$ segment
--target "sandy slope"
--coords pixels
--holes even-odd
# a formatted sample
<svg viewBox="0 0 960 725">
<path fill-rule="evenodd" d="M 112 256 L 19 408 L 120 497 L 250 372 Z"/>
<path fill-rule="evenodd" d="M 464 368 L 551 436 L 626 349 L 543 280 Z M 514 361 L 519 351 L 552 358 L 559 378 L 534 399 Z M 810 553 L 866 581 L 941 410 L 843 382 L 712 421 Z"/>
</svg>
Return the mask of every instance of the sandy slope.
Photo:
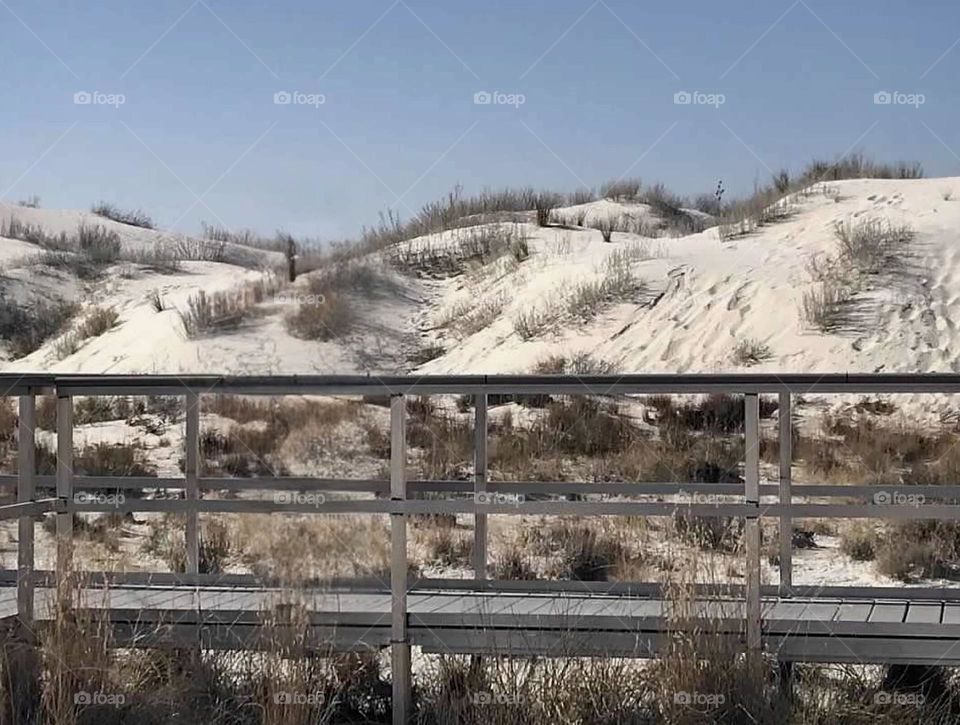
<svg viewBox="0 0 960 725">
<path fill-rule="evenodd" d="M 420 367 L 419 372 L 524 372 L 547 354 L 583 350 L 614 363 L 623 371 L 701 372 L 742 370 L 730 356 L 737 342 L 749 337 L 769 346 L 773 356 L 751 371 L 960 371 L 960 342 L 953 308 L 960 295 L 960 232 L 960 179 L 868 180 L 834 182 L 793 198 L 795 213 L 789 218 L 728 242 L 720 239 L 717 228 L 687 237 L 652 239 L 619 232 L 608 245 L 596 230 L 519 225 L 530 240 L 531 256 L 518 265 L 436 281 L 403 279 L 374 299 L 357 299 L 369 324 L 344 343 L 303 342 L 290 337 L 282 326 L 284 303 L 265 305 L 261 316 L 245 328 L 199 341 L 186 341 L 175 312 L 154 313 L 145 296 L 158 287 L 171 307 L 181 307 L 197 289 L 223 289 L 257 273 L 224 264 L 186 263 L 182 273 L 162 276 L 141 270 L 128 279 L 116 277 L 92 290 L 78 290 L 89 303 L 114 305 L 121 313 L 121 325 L 64 360 L 53 359 L 50 344 L 23 360 L 4 364 L 6 369 L 105 371 L 345 372 L 402 369 L 402 349 L 418 315 L 423 343 L 440 343 L 446 354 Z M 835 250 L 834 223 L 869 218 L 909 223 L 917 232 L 900 269 L 879 277 L 857 300 L 855 325 L 832 335 L 804 327 L 799 314 L 801 294 L 812 286 L 807 266 L 811 258 Z M 630 266 L 645 288 L 628 302 L 612 305 L 588 323 L 560 313 L 548 330 L 530 340 L 521 339 L 513 327 L 516 315 L 529 310 L 559 310 L 575 284 L 602 276 L 606 257 L 632 247 L 639 256 Z M 12 213 L 51 232 L 73 230 L 80 221 L 91 220 L 117 228 L 128 245 L 147 245 L 166 238 L 163 233 L 118 225 L 81 212 L 0 206 L 0 215 Z M 504 307 L 489 326 L 463 339 L 437 323 L 456 304 L 478 306 L 497 297 Z M 27 274 L 10 261 L 30 255 L 32 244 L 0 239 L 1 283 L 63 286 L 70 281 Z M 589 219 L 612 214 L 643 216 L 653 213 L 646 205 L 602 201 L 582 206 Z M 458 231 L 411 241 L 411 245 L 441 246 L 452 242 Z M 561 218 L 577 209 L 560 210 Z M 943 200 L 948 190 L 956 200 Z"/>
</svg>

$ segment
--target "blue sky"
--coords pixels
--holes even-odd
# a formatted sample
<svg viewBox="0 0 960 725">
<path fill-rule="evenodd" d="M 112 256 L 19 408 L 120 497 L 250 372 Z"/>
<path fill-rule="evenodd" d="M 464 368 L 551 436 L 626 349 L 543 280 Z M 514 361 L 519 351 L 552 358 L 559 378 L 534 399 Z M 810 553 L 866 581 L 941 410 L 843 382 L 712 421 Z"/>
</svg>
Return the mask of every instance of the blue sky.
<svg viewBox="0 0 960 725">
<path fill-rule="evenodd" d="M 469 192 L 487 187 L 532 186 L 567 190 L 627 175 L 664 183 L 681 194 L 710 193 L 722 177 L 730 195 L 748 192 L 780 167 L 796 168 L 815 156 L 832 157 L 855 148 L 885 160 L 920 160 L 929 175 L 960 175 L 960 87 L 960 3 L 937 0 L 778 0 L 642 2 L 623 0 L 351 0 L 344 2 L 296 0 L 0 0 L 0 195 L 7 201 L 38 194 L 46 207 L 84 208 L 101 199 L 150 212 L 160 225 L 195 232 L 203 220 L 270 233 L 278 228 L 325 239 L 352 236 L 389 206 L 406 216 L 459 183 Z M 483 91 L 522 96 L 522 104 L 473 102 Z M 900 92 L 891 104 L 877 105 L 875 92 Z M 699 92 L 695 103 L 676 104 L 674 95 Z M 300 93 L 290 104 L 274 103 L 275 93 Z M 99 92 L 89 104 L 74 103 L 74 94 Z"/>
</svg>

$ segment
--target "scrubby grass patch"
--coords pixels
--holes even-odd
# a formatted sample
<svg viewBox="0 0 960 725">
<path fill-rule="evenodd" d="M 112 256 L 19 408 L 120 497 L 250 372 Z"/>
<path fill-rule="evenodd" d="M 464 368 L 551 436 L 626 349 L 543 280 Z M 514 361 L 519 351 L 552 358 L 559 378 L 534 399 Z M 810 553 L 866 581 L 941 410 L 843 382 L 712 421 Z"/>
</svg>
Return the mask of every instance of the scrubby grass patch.
<svg viewBox="0 0 960 725">
<path fill-rule="evenodd" d="M 732 355 L 733 362 L 738 365 L 747 366 L 751 366 L 759 364 L 772 358 L 773 354 L 770 348 L 767 344 L 751 338 L 747 338 L 738 342 L 734 348 Z"/>
<path fill-rule="evenodd" d="M 875 219 L 865 219 L 856 223 L 838 224 L 835 228 L 838 249 L 836 255 L 824 257 L 815 256 L 808 262 L 807 270 L 814 286 L 802 293 L 800 313 L 801 320 L 808 326 L 827 332 L 835 332 L 849 328 L 856 328 L 858 324 L 854 304 L 857 296 L 862 290 L 872 288 L 875 283 L 871 278 L 881 274 L 894 273 L 905 246 L 915 235 L 910 227 Z"/>
<path fill-rule="evenodd" d="M 57 357 L 62 359 L 77 352 L 87 340 L 101 335 L 114 327 L 120 317 L 114 308 L 96 306 L 87 312 L 81 321 L 69 332 L 58 341 L 55 350 Z"/>
<path fill-rule="evenodd" d="M 907 225 L 876 219 L 863 219 L 857 222 L 837 223 L 835 231 L 841 261 L 861 274 L 880 274 L 894 260 L 904 244 L 912 240 L 914 235 L 913 230 Z"/>
<path fill-rule="evenodd" d="M 165 513 L 163 516 L 152 520 L 149 525 L 149 532 L 141 547 L 143 552 L 160 559 L 166 563 L 171 572 L 182 573 L 186 571 L 186 550 L 183 518 Z M 238 555 L 225 522 L 220 519 L 205 518 L 201 524 L 198 569 L 200 574 L 214 574 L 225 573 L 228 563 Z"/>
<path fill-rule="evenodd" d="M 473 267 L 486 265 L 506 255 L 510 255 L 519 263 L 530 256 L 529 242 L 521 226 L 514 224 L 488 224 L 452 232 L 451 239 L 429 242 L 417 241 L 395 246 L 389 250 L 388 259 L 394 267 L 404 272 L 440 277 L 454 276 L 466 272 Z"/>
<path fill-rule="evenodd" d="M 7 340 L 11 354 L 15 358 L 23 357 L 40 348 L 46 340 L 58 334 L 75 312 L 76 306 L 72 303 L 64 301 L 48 301 L 35 300 L 28 304 L 21 304 L 7 298 L 0 294 L 0 339 Z"/>
<path fill-rule="evenodd" d="M 853 179 L 873 178 L 886 179 L 921 179 L 924 174 L 921 164 L 908 162 L 878 163 L 860 153 L 850 153 L 835 161 L 815 160 L 794 177 L 785 169 L 774 175 L 769 185 L 758 188 L 751 197 L 720 207 L 721 221 L 719 229 L 721 239 L 727 239 L 751 233 L 758 227 L 788 218 L 795 212 L 795 205 L 790 197 L 797 193 L 806 193 L 825 182 Z"/>
<path fill-rule="evenodd" d="M 351 295 L 370 294 L 382 280 L 380 273 L 368 265 L 350 262 L 341 262 L 326 271 L 315 273 L 307 278 L 307 294 L 300 296 L 297 309 L 286 316 L 285 321 L 288 331 L 293 335 L 302 339 L 327 341 L 339 338 L 351 331 L 356 323 L 357 317 Z"/>
<path fill-rule="evenodd" d="M 123 210 L 112 204 L 104 201 L 100 201 L 92 206 L 91 211 L 98 216 L 109 219 L 113 221 L 131 226 L 148 229 L 155 229 L 154 224 L 151 218 L 146 213 L 141 210 Z"/>
<path fill-rule="evenodd" d="M 840 536 L 840 547 L 841 551 L 855 561 L 873 561 L 880 543 L 879 534 L 875 525 L 871 522 L 855 522 L 842 529 Z"/>
<path fill-rule="evenodd" d="M 244 283 L 230 289 L 208 293 L 204 290 L 200 290 L 188 299 L 186 310 L 178 310 L 186 335 L 191 338 L 196 338 L 226 330 L 235 329 L 254 314 L 258 305 L 264 302 L 279 289 L 280 284 L 275 275 L 267 274 L 257 280 Z"/>
</svg>

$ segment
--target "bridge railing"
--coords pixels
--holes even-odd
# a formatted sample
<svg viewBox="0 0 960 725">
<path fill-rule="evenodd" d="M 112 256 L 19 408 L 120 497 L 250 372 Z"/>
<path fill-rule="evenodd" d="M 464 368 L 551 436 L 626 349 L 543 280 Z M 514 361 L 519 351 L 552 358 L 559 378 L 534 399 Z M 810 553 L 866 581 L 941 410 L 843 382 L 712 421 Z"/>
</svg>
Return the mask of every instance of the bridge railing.
<svg viewBox="0 0 960 725">
<path fill-rule="evenodd" d="M 74 512 L 171 512 L 185 515 L 186 573 L 168 575 L 172 580 L 200 582 L 200 513 L 385 514 L 391 518 L 392 653 L 398 702 L 406 701 L 410 667 L 406 596 L 408 591 L 407 524 L 410 516 L 420 514 L 467 514 L 475 517 L 473 556 L 474 583 L 430 580 L 430 586 L 509 588 L 509 583 L 487 581 L 487 516 L 492 515 L 614 516 L 690 516 L 743 518 L 745 583 L 724 590 L 745 600 L 747 649 L 758 652 L 761 646 L 761 596 L 770 595 L 883 596 L 877 588 L 794 587 L 792 579 L 792 521 L 797 518 L 960 519 L 960 506 L 942 503 L 898 505 L 897 492 L 925 495 L 932 501 L 960 498 L 960 486 L 792 485 L 792 401 L 799 394 L 960 393 L 959 375 L 637 375 L 615 376 L 439 376 L 405 377 L 316 376 L 234 377 L 202 376 L 0 376 L 0 391 L 19 398 L 19 448 L 17 477 L 0 477 L 0 487 L 16 485 L 16 502 L 0 508 L 0 518 L 19 518 L 17 587 L 19 616 L 27 622 L 33 615 L 34 586 L 57 572 L 35 572 L 33 517 L 43 511 L 56 515 L 57 571 L 71 570 Z M 488 476 L 488 395 L 530 394 L 607 396 L 725 393 L 744 397 L 744 432 L 743 483 L 612 482 L 598 483 L 491 481 Z M 200 409 L 201 395 L 268 395 L 382 396 L 390 399 L 390 476 L 389 481 L 279 477 L 221 478 L 200 475 Z M 163 478 L 73 475 L 73 403 L 76 396 L 174 395 L 185 398 L 184 476 Z M 407 480 L 406 401 L 410 396 L 471 395 L 474 409 L 473 481 Z M 35 457 L 36 395 L 56 394 L 56 476 L 37 476 Z M 779 477 L 775 484 L 760 484 L 760 395 L 778 396 Z M 373 499 L 252 500 L 203 498 L 204 491 L 321 491 L 373 494 Z M 780 581 L 776 587 L 762 586 L 760 562 L 760 521 L 767 517 L 779 519 Z M 575 494 L 625 497 L 697 494 L 741 498 L 737 501 L 694 502 L 615 500 L 540 500 L 540 496 L 567 497 Z M 127 497 L 120 503 L 75 494 L 94 489 L 179 491 L 178 499 Z M 591 589 L 586 583 L 524 582 L 524 589 Z M 622 583 L 611 586 L 628 592 L 655 593 L 657 584 Z M 108 576 L 116 582 L 145 582 L 144 574 Z M 410 498 L 422 493 L 447 493 L 453 497 L 443 500 Z M 794 498 L 844 499 L 838 503 L 795 503 Z M 55 487 L 56 498 L 38 499 L 37 488 Z M 495 494 L 523 495 L 525 499 L 501 503 Z"/>
</svg>

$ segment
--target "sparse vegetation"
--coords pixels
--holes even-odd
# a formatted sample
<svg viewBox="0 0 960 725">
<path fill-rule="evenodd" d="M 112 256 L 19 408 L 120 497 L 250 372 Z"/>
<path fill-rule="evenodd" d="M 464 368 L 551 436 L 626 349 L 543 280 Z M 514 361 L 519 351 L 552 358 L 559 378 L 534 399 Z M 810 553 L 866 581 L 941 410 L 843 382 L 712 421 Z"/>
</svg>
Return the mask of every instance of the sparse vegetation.
<svg viewBox="0 0 960 725">
<path fill-rule="evenodd" d="M 375 289 L 385 284 L 389 285 L 378 271 L 367 264 L 346 261 L 338 263 L 327 270 L 307 276 L 306 293 L 299 296 L 299 302 L 296 310 L 286 316 L 285 323 L 291 334 L 304 339 L 326 341 L 338 338 L 350 331 L 357 320 L 349 295 L 369 294 Z"/>
<path fill-rule="evenodd" d="M 719 229 L 721 238 L 728 239 L 750 233 L 757 228 L 789 217 L 795 212 L 795 205 L 789 197 L 799 192 L 804 193 L 827 182 L 849 179 L 873 178 L 890 179 L 914 179 L 923 177 L 923 170 L 919 163 L 900 162 L 889 164 L 875 162 L 860 153 L 851 153 L 835 161 L 815 160 L 794 177 L 786 169 L 775 174 L 769 186 L 757 188 L 752 196 L 732 203 L 721 209 L 722 217 Z"/>
<path fill-rule="evenodd" d="M 73 303 L 62 301 L 46 301 L 36 300 L 22 305 L 0 294 L 0 338 L 8 342 L 10 352 L 14 358 L 20 358 L 38 349 L 48 339 L 56 335 L 73 315 L 76 309 Z"/>
<path fill-rule="evenodd" d="M 536 221 L 538 226 L 542 227 L 546 227 L 550 225 L 554 211 L 561 205 L 561 199 L 559 195 L 547 192 L 542 192 L 537 195 L 534 201 L 534 206 L 536 213 Z"/>
<path fill-rule="evenodd" d="M 873 522 L 854 522 L 842 530 L 840 541 L 841 551 L 855 561 L 872 561 L 875 557 L 879 542 L 878 532 Z"/>
<path fill-rule="evenodd" d="M 439 277 L 452 276 L 464 273 L 474 266 L 483 266 L 509 254 L 518 262 L 524 261 L 530 254 L 528 241 L 522 228 L 515 224 L 490 224 L 452 232 L 449 240 L 430 242 L 418 240 L 392 248 L 389 253 L 389 262 L 399 270 Z"/>
<path fill-rule="evenodd" d="M 279 288 L 279 283 L 274 275 L 266 274 L 258 280 L 244 283 L 231 289 L 216 291 L 209 294 L 204 290 L 200 290 L 187 300 L 187 309 L 178 311 L 187 336 L 193 338 L 239 327 L 255 313 L 257 305 L 262 303 Z"/>
<path fill-rule="evenodd" d="M 835 228 L 835 233 L 839 247 L 840 261 L 862 274 L 878 274 L 885 270 L 898 253 L 902 251 L 902 246 L 913 238 L 914 233 L 910 227 L 876 219 L 863 219 L 857 222 L 838 223 Z"/>
<path fill-rule="evenodd" d="M 141 210 L 123 210 L 112 204 L 104 201 L 100 201 L 92 206 L 91 211 L 97 215 L 119 223 L 146 229 L 154 229 L 154 224 L 152 220 L 146 213 Z"/>
<path fill-rule="evenodd" d="M 57 343 L 55 352 L 58 358 L 62 359 L 77 352 L 86 340 L 103 334 L 116 325 L 119 316 L 115 309 L 95 306 L 87 312 L 81 321 L 70 331 L 63 336 Z"/>
<path fill-rule="evenodd" d="M 745 366 L 751 366 L 759 364 L 768 360 L 774 356 L 769 346 L 757 340 L 748 338 L 740 341 L 735 346 L 732 354 L 732 358 L 735 364 Z"/>
<path fill-rule="evenodd" d="M 640 179 L 631 178 L 633 179 L 620 179 L 607 182 L 600 186 L 600 196 L 606 199 L 624 201 L 636 199 L 640 194 L 642 183 Z"/>
<path fill-rule="evenodd" d="M 599 218 L 592 224 L 593 228 L 600 232 L 602 237 L 603 241 L 608 243 L 612 241 L 612 234 L 617 229 L 618 221 L 614 216 L 609 216 L 605 218 Z"/>
</svg>

